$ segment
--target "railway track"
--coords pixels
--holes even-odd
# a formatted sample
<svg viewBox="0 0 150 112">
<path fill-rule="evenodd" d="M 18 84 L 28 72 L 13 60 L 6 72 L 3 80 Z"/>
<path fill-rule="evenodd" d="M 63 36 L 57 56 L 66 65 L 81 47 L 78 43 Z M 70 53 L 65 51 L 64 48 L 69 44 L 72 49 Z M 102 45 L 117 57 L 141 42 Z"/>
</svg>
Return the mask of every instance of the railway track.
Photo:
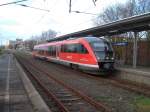
<svg viewBox="0 0 150 112">
<path fill-rule="evenodd" d="M 132 82 L 127 80 L 123 80 L 118 78 L 113 75 L 109 75 L 108 77 L 102 77 L 90 75 L 84 73 L 76 70 L 72 71 L 77 75 L 78 75 L 89 78 L 99 81 L 104 81 L 110 83 L 115 86 L 121 88 L 131 91 L 136 92 L 134 93 L 142 94 L 146 96 L 150 97 L 150 87 L 149 87 L 146 85 L 139 83 Z M 59 68 L 56 67 L 57 70 L 61 72 L 62 69 L 65 73 L 66 72 L 72 72 L 71 68 L 69 71 L 69 69 L 66 71 L 66 67 L 62 66 L 59 66 Z M 61 70 L 59 69 L 60 67 L 61 69 Z"/>
<path fill-rule="evenodd" d="M 116 77 L 113 75 L 111 75 L 104 77 L 103 76 L 101 77 L 94 75 L 95 76 L 88 74 L 86 74 L 82 72 L 74 70 L 74 72 L 77 76 L 78 75 L 92 79 L 99 81 L 102 81 L 110 83 L 115 86 L 121 88 L 131 91 L 136 92 L 134 93 L 142 94 L 146 96 L 150 97 L 150 87 L 144 84 L 140 83 L 133 82 L 126 80 L 120 79 Z M 64 66 L 60 66 L 61 69 L 65 71 L 66 71 L 66 68 Z M 57 70 L 59 70 L 58 68 Z"/>
<path fill-rule="evenodd" d="M 65 84 L 64 82 L 59 80 L 54 77 L 53 76 L 52 78 L 53 74 L 49 75 L 49 73 L 40 68 L 41 67 L 32 62 L 20 56 L 16 55 L 16 57 L 19 62 L 23 67 L 27 73 L 31 76 L 42 89 L 50 100 L 54 102 L 55 108 L 54 107 L 50 110 L 65 112 L 111 112 L 111 109 L 103 104 L 104 103 L 97 102 L 90 97 L 86 95 L 80 91 L 74 88 L 69 85 Z"/>
</svg>

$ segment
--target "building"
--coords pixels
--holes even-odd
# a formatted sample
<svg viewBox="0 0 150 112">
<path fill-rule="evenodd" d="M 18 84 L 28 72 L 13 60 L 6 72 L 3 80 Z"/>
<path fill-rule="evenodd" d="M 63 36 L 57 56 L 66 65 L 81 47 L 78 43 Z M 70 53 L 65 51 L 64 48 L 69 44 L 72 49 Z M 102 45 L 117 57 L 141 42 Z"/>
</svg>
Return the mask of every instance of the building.
<svg viewBox="0 0 150 112">
<path fill-rule="evenodd" d="M 7 44 L 8 48 L 13 49 L 19 49 L 24 47 L 24 44 L 23 39 L 18 39 L 14 40 L 9 40 L 8 42 L 8 46 Z"/>
</svg>

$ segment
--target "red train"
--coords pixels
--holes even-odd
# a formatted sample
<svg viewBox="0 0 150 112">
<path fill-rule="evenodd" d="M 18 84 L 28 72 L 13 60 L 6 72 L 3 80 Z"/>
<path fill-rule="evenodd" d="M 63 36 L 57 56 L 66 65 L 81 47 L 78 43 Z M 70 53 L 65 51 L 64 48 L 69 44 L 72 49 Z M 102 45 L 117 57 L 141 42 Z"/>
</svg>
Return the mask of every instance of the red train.
<svg viewBox="0 0 150 112">
<path fill-rule="evenodd" d="M 89 72 L 93 74 L 99 74 L 110 71 L 114 70 L 114 53 L 110 42 L 107 40 L 103 38 L 97 37 L 83 37 L 79 38 L 73 38 L 66 40 L 55 42 L 51 42 L 34 46 L 34 49 L 32 53 L 33 57 L 39 58 L 55 62 L 59 63 L 64 64 L 71 67 L 72 68 L 76 69 L 80 69 L 84 71 Z"/>
</svg>

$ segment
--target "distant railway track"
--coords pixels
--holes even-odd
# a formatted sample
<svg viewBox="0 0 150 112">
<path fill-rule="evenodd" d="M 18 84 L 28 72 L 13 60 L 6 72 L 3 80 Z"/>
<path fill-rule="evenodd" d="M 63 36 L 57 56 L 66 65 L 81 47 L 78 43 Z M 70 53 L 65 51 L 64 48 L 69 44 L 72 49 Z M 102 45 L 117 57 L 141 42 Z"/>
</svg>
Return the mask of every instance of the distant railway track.
<svg viewBox="0 0 150 112">
<path fill-rule="evenodd" d="M 113 74 L 113 76 L 111 75 L 104 77 L 95 76 L 91 75 L 78 71 L 74 70 L 74 73 L 76 73 L 76 75 L 80 75 L 84 77 L 86 77 L 99 81 L 104 81 L 110 83 L 115 86 L 118 87 L 131 91 L 136 92 L 134 93 L 142 94 L 146 96 L 150 97 L 150 87 L 149 87 L 146 85 L 139 83 L 137 83 L 129 81 L 116 78 Z M 58 69 L 56 66 L 56 68 L 57 70 L 61 72 L 61 70 L 59 69 L 60 67 L 65 73 L 65 71 L 67 72 L 72 72 L 72 71 L 71 67 L 69 71 L 69 69 L 66 71 L 66 67 L 62 66 L 61 67 L 60 65 Z M 42 68 L 44 69 L 43 66 Z"/>
<path fill-rule="evenodd" d="M 94 100 L 90 97 L 78 90 L 68 85 L 62 81 L 57 79 L 51 75 L 48 75 L 51 73 L 49 73 L 40 66 L 36 65 L 36 63 L 32 62 L 29 60 L 20 56 L 16 55 L 16 57 L 19 62 L 23 67 L 27 73 L 31 76 L 47 95 L 57 106 L 54 107 L 58 108 L 55 110 L 58 110 L 62 112 L 101 112 L 111 112 L 111 109 L 103 104 Z M 45 77 L 42 77 L 43 76 Z"/>
</svg>

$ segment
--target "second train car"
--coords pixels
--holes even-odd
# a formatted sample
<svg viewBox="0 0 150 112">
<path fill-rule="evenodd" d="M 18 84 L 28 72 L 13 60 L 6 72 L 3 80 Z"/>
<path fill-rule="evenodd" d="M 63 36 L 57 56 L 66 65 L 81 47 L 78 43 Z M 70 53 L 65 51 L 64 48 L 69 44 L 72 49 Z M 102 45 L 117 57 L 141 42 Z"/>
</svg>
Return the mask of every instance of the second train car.
<svg viewBox="0 0 150 112">
<path fill-rule="evenodd" d="M 34 49 L 32 53 L 33 57 L 55 62 L 63 64 L 75 69 L 80 69 L 86 72 L 93 74 L 101 74 L 109 72 L 114 70 L 114 54 L 113 49 L 110 42 L 107 39 L 99 37 L 81 37 L 79 38 L 73 38 L 66 40 L 54 42 L 51 42 L 34 46 Z"/>
</svg>

